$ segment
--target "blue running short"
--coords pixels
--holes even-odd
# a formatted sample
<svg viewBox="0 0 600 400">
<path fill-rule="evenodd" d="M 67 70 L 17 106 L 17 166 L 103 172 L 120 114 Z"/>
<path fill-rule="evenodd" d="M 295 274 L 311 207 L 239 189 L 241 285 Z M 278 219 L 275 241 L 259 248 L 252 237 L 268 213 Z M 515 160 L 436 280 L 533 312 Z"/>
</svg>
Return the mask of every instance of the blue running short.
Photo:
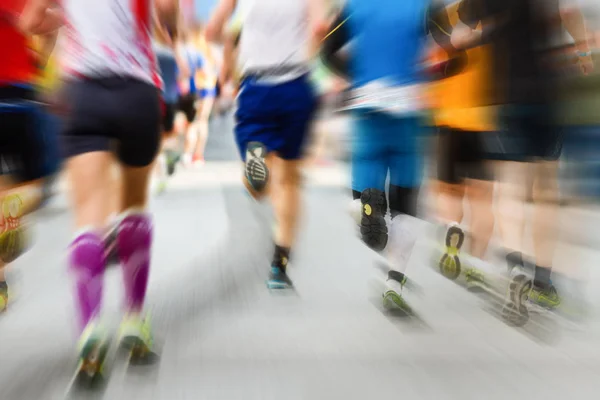
<svg viewBox="0 0 600 400">
<path fill-rule="evenodd" d="M 242 159 L 245 159 L 246 147 L 249 142 L 256 141 L 262 143 L 269 152 L 276 152 L 279 157 L 288 160 L 299 159 L 302 155 L 302 150 L 305 139 L 310 130 L 311 122 L 318 102 L 308 76 L 303 76 L 297 79 L 279 84 L 258 83 L 254 78 L 247 78 L 242 82 L 237 101 L 235 136 Z"/>
<path fill-rule="evenodd" d="M 421 139 L 427 131 L 421 117 L 412 116 L 400 117 L 382 113 L 359 111 L 354 116 L 352 134 L 352 190 L 360 192 L 370 188 L 385 191 L 385 184 L 389 172 L 391 185 L 407 188 L 415 188 L 420 185 L 422 178 L 422 157 L 420 147 Z"/>
</svg>

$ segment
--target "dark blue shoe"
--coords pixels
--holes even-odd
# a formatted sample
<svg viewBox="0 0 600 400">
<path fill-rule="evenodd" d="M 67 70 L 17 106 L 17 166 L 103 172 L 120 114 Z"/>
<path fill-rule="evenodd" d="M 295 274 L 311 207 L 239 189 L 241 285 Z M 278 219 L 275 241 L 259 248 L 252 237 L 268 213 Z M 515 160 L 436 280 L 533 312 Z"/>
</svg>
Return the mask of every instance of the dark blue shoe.
<svg viewBox="0 0 600 400">
<path fill-rule="evenodd" d="M 272 266 L 267 283 L 267 287 L 270 289 L 286 289 L 293 288 L 293 283 L 287 275 L 282 269 L 278 267 Z"/>
</svg>

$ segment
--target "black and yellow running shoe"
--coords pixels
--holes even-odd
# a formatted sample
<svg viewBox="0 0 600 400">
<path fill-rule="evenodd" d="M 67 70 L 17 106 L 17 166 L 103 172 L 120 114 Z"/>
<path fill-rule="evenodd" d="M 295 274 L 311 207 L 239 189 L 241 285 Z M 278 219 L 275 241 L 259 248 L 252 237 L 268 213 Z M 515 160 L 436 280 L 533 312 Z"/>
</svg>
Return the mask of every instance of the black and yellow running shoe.
<svg viewBox="0 0 600 400">
<path fill-rule="evenodd" d="M 444 241 L 445 251 L 438 264 L 441 273 L 447 278 L 453 280 L 457 279 L 460 275 L 461 271 L 461 264 L 459 256 L 461 248 L 464 242 L 465 236 L 464 232 L 458 224 L 451 224 L 447 229 Z"/>
<path fill-rule="evenodd" d="M 388 241 L 388 230 L 385 218 L 387 211 L 387 204 L 386 197 L 384 192 L 376 189 L 366 189 L 361 193 L 362 213 L 361 217 L 360 230 L 363 242 L 369 247 L 376 251 L 381 251 L 385 249 Z"/>
</svg>

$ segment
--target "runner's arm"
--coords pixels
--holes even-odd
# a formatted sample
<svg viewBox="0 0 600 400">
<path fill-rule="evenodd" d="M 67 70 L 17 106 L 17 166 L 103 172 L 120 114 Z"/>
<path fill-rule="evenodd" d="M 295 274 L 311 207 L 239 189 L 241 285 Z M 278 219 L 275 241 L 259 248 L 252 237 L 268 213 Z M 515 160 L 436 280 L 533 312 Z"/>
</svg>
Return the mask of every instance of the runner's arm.
<svg viewBox="0 0 600 400">
<path fill-rule="evenodd" d="M 39 39 L 38 62 L 41 67 L 45 67 L 56 45 L 57 40 L 58 36 L 58 30 L 57 30 L 45 35 L 40 35 Z"/>
<path fill-rule="evenodd" d="M 19 28 L 24 32 L 30 35 L 43 35 L 51 33 L 59 29 L 64 23 L 62 11 L 55 0 L 28 0 L 19 19 Z"/>
<path fill-rule="evenodd" d="M 340 54 L 341 49 L 350 42 L 351 36 L 347 22 L 346 12 L 341 12 L 335 20 L 329 33 L 324 39 L 321 51 L 321 57 L 323 64 L 335 74 L 343 78 L 347 78 L 349 69 L 347 59 Z"/>
<path fill-rule="evenodd" d="M 476 0 L 462 0 L 458 8 L 458 20 L 453 29 L 451 36 L 451 42 L 452 46 L 458 49 L 466 49 L 478 46 L 483 43 L 483 36 L 482 29 L 478 29 L 482 17 L 477 6 Z"/>
<path fill-rule="evenodd" d="M 323 0 L 308 0 L 308 17 L 309 27 L 311 34 L 311 45 L 310 50 L 313 55 L 318 55 L 322 42 L 328 33 L 329 32 L 330 24 L 326 17 L 326 8 Z"/>
<path fill-rule="evenodd" d="M 237 5 L 237 0 L 220 0 L 220 1 L 215 11 L 208 22 L 206 29 L 206 39 L 211 42 L 220 43 L 223 41 L 223 33 L 225 25 L 231 17 Z"/>
<path fill-rule="evenodd" d="M 232 78 L 233 72 L 235 67 L 236 59 L 236 50 L 238 46 L 241 35 L 241 29 L 231 29 L 225 34 L 225 38 L 223 48 L 223 60 L 222 67 L 220 73 L 220 77 L 223 85 L 229 82 Z"/>
<path fill-rule="evenodd" d="M 153 20 L 153 28 L 156 35 L 159 41 L 170 47 L 173 47 L 177 39 L 178 35 L 178 24 L 174 25 L 176 26 L 168 27 L 159 20 L 156 9 L 152 16 Z"/>
<path fill-rule="evenodd" d="M 570 7 L 561 9 L 560 13 L 563 25 L 575 42 L 577 49 L 580 53 L 588 53 L 590 50 L 589 44 L 587 38 L 587 33 L 585 21 L 581 11 L 577 6 L 570 6 Z"/>
<path fill-rule="evenodd" d="M 158 21 L 162 25 L 166 26 L 168 30 L 173 30 L 177 27 L 179 19 L 180 10 L 179 9 L 179 0 L 154 0 L 154 5 Z"/>
<path fill-rule="evenodd" d="M 455 48 L 464 50 L 486 44 L 496 37 L 503 35 L 508 26 L 511 17 L 509 12 L 491 14 L 485 11 L 481 4 L 481 0 L 462 0 L 458 8 L 458 14 L 459 18 L 457 23 L 454 27 L 451 38 L 451 43 Z"/>
<path fill-rule="evenodd" d="M 188 57 L 186 56 L 185 49 L 181 44 L 176 44 L 174 51 L 176 60 L 179 72 L 179 79 L 183 80 L 184 79 L 189 79 L 191 76 L 191 67 L 189 64 Z"/>
<path fill-rule="evenodd" d="M 433 2 L 428 10 L 427 21 L 427 30 L 434 40 L 447 54 L 447 60 L 441 63 L 431 66 L 428 71 L 429 75 L 431 79 L 441 79 L 455 75 L 463 71 L 469 61 L 465 51 L 456 49 L 453 45 L 451 40 L 453 29 L 449 19 L 446 7 L 443 2 Z"/>
<path fill-rule="evenodd" d="M 582 71 L 586 74 L 590 73 L 594 68 L 594 64 L 590 47 L 588 40 L 586 26 L 584 18 L 580 8 L 575 5 L 568 6 L 570 7 L 561 8 L 560 13 L 563 25 L 574 41 L 577 50 Z"/>
<path fill-rule="evenodd" d="M 427 16 L 427 30 L 437 44 L 449 54 L 449 55 L 456 52 L 456 48 L 451 44 L 451 37 L 453 29 L 452 25 L 450 23 L 446 7 L 443 3 L 433 2 L 429 8 Z"/>
</svg>

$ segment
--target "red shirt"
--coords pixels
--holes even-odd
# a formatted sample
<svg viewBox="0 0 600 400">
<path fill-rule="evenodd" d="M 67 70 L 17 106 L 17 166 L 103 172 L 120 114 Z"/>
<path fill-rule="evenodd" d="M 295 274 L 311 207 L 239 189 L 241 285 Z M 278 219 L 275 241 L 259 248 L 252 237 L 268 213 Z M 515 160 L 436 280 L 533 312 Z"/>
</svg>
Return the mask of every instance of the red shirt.
<svg viewBox="0 0 600 400">
<path fill-rule="evenodd" d="M 35 79 L 37 71 L 34 56 L 29 46 L 29 40 L 23 33 L 19 31 L 14 22 L 20 13 L 24 5 L 26 0 L 0 0 L 0 53 L 2 60 L 0 63 L 0 86 L 4 86 L 17 84 L 30 83 Z"/>
</svg>

